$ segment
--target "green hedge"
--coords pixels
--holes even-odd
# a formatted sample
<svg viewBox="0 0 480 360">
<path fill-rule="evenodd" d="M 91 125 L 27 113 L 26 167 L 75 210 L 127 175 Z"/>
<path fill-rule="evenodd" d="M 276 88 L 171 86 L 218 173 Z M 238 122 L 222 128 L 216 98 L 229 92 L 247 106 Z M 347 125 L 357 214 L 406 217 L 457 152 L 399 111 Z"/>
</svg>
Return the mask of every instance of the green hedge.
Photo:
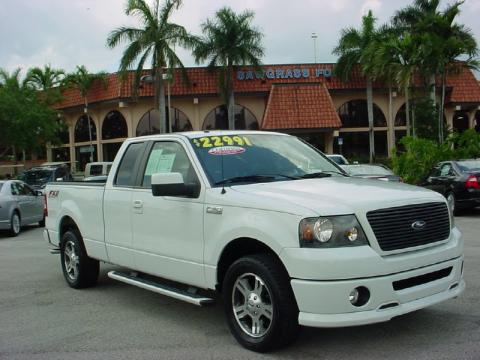
<svg viewBox="0 0 480 360">
<path fill-rule="evenodd" d="M 392 166 L 395 173 L 403 178 L 406 183 L 417 184 L 426 177 L 431 169 L 440 161 L 480 158 L 480 134 L 473 129 L 469 129 L 461 134 L 455 133 L 450 136 L 444 144 L 439 144 L 435 141 L 421 138 L 405 137 L 400 141 L 404 148 L 401 152 L 394 149 L 394 154 L 392 157 Z"/>
</svg>

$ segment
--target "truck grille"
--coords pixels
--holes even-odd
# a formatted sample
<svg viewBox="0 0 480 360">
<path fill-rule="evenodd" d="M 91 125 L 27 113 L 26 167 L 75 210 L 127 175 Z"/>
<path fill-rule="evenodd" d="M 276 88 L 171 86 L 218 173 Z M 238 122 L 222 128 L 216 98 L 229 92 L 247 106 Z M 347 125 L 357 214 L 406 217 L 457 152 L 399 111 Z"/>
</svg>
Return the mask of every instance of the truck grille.
<svg viewBox="0 0 480 360">
<path fill-rule="evenodd" d="M 427 203 L 423 204 L 411 205 L 374 210 L 367 213 L 367 218 L 380 246 L 383 251 L 389 251 L 407 248 L 424 245 L 444 240 L 448 238 L 450 233 L 450 222 L 448 209 L 445 203 Z"/>
</svg>

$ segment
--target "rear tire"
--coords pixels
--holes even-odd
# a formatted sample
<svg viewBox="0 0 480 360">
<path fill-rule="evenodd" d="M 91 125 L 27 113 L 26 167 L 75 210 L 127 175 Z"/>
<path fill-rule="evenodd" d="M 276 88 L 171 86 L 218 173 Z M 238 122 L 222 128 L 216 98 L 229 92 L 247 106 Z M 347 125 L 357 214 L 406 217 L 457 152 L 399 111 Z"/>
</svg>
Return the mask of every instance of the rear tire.
<svg viewBox="0 0 480 360">
<path fill-rule="evenodd" d="M 18 211 L 14 211 L 11 217 L 9 234 L 11 237 L 15 237 L 18 236 L 21 230 L 21 219 L 19 214 Z"/>
<path fill-rule="evenodd" d="M 45 227 L 45 218 L 42 218 L 44 219 L 38 222 L 40 223 L 38 223 L 39 227 Z"/>
<path fill-rule="evenodd" d="M 65 232 L 61 240 L 61 261 L 63 273 L 68 285 L 73 288 L 79 289 L 91 287 L 97 284 L 99 272 L 99 261 L 88 257 L 80 234 L 78 230 L 70 230 Z"/>
<path fill-rule="evenodd" d="M 247 349 L 258 352 L 266 352 L 286 346 L 296 339 L 299 330 L 298 319 L 298 308 L 290 284 L 288 275 L 285 270 L 274 257 L 266 254 L 258 254 L 240 258 L 231 265 L 226 274 L 223 285 L 224 305 L 228 324 L 231 332 L 238 342 Z"/>
</svg>

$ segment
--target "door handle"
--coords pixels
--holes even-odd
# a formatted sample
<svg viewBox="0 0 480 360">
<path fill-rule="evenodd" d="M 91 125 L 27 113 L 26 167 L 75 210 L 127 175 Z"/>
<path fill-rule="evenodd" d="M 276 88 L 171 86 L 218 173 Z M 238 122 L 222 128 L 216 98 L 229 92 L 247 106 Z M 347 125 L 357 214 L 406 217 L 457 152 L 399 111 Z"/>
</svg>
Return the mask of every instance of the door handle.
<svg viewBox="0 0 480 360">
<path fill-rule="evenodd" d="M 133 203 L 133 207 L 136 209 L 141 209 L 143 206 L 143 202 L 140 200 L 135 200 Z"/>
</svg>

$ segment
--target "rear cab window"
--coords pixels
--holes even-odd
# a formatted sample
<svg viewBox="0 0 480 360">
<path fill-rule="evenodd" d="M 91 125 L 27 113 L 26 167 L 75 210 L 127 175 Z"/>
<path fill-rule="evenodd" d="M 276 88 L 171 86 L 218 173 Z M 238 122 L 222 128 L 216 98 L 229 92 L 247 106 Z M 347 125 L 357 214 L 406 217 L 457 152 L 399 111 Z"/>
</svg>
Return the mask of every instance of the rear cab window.
<svg viewBox="0 0 480 360">
<path fill-rule="evenodd" d="M 142 156 L 144 151 L 145 143 L 141 142 L 142 143 L 134 143 L 130 144 L 123 155 L 119 166 L 117 172 L 114 183 L 115 186 L 120 186 L 131 187 L 135 186 L 135 184 L 138 172 L 137 169 Z"/>
<path fill-rule="evenodd" d="M 90 170 L 90 174 L 91 176 L 95 176 L 102 175 L 103 165 L 91 165 Z"/>
</svg>

